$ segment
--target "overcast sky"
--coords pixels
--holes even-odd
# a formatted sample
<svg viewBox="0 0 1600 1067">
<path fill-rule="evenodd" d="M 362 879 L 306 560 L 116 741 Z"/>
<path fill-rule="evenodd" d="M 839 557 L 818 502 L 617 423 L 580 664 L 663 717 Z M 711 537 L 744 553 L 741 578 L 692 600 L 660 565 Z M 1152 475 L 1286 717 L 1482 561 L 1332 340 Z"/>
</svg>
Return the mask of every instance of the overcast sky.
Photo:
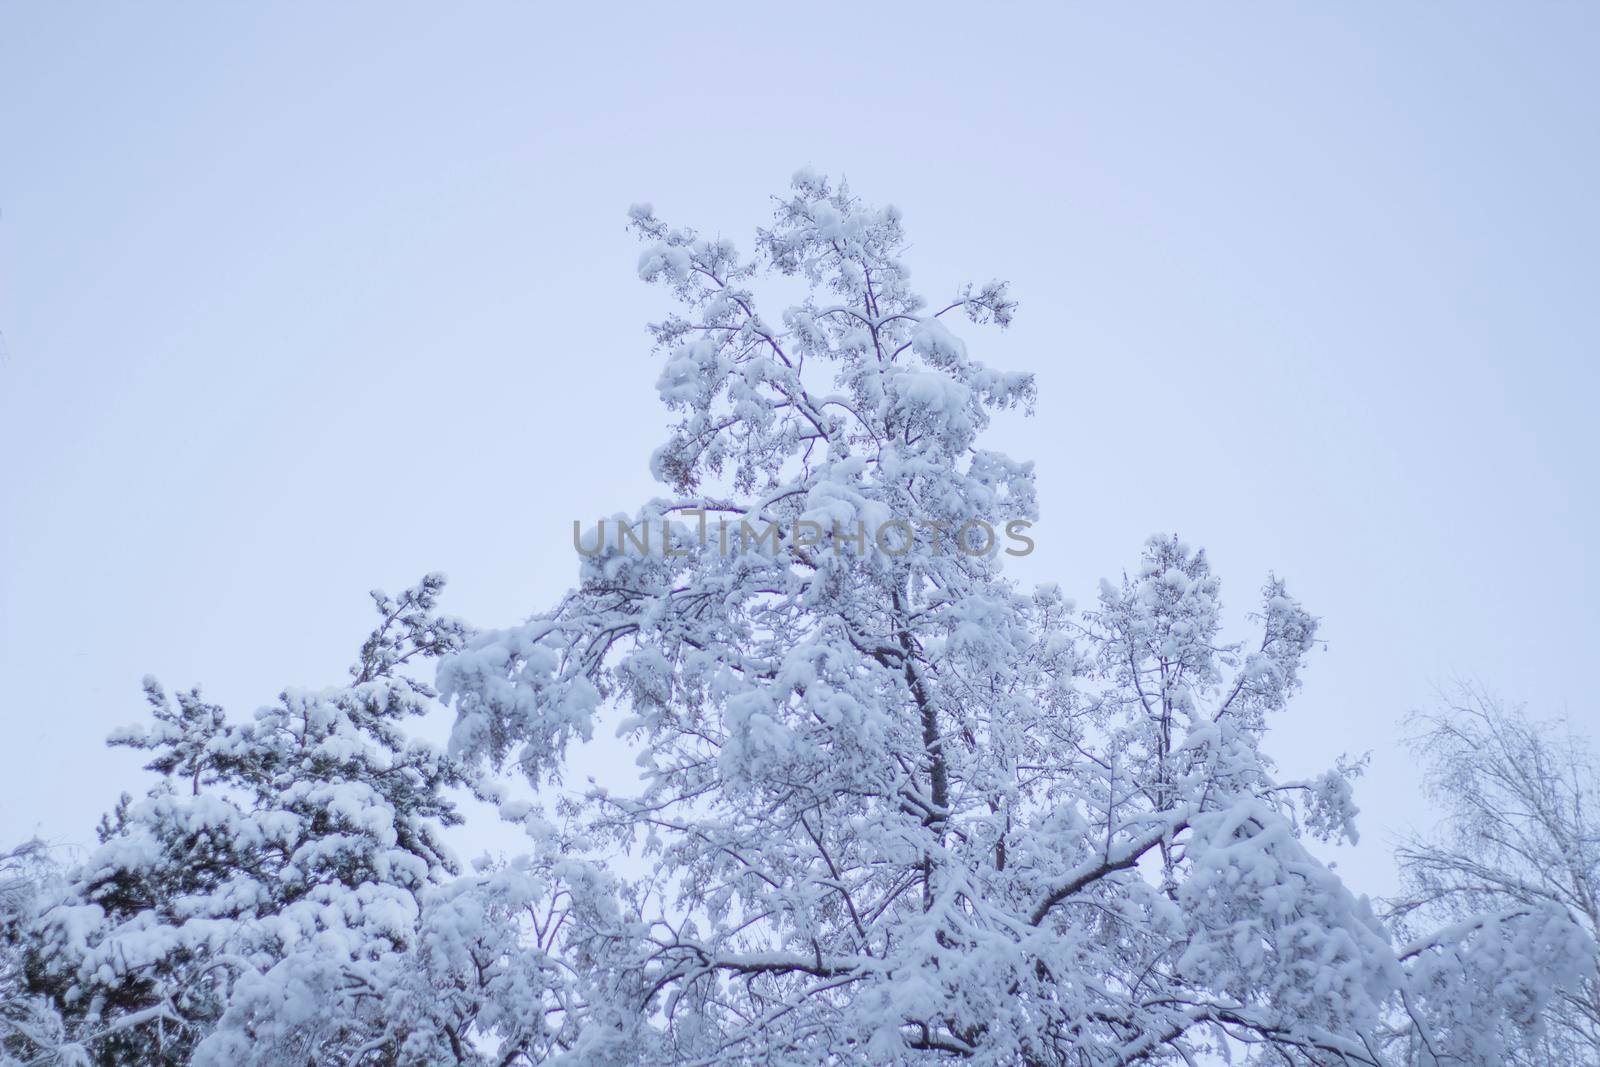
<svg viewBox="0 0 1600 1067">
<path fill-rule="evenodd" d="M 1588 4 L 883 5 L 651 5 L 648 10 L 492 5 L 74 5 L 0 1 L 0 633 L 6 724 L 0 743 L 0 842 L 34 833 L 82 845 L 119 790 L 145 788 L 136 754 L 101 747 L 108 729 L 141 718 L 140 676 L 204 688 L 243 716 L 287 685 L 337 684 L 367 628 L 366 590 L 448 572 L 447 608 L 481 626 L 505 625 L 551 603 L 576 577 L 569 523 L 633 508 L 653 492 L 645 461 L 665 428 L 644 324 L 668 305 L 638 280 L 624 209 L 648 199 L 663 217 L 743 241 L 799 165 L 847 176 L 857 193 L 905 211 L 917 278 L 935 298 L 967 278 L 1009 277 L 1023 306 L 1010 332 L 964 331 L 978 359 L 1039 375 L 1038 415 L 1000 424 L 994 443 L 1038 462 L 1043 519 L 1021 579 L 1056 581 L 1085 603 L 1159 531 L 1208 547 L 1237 622 L 1271 569 L 1323 620 L 1327 646 L 1267 744 L 1289 774 L 1326 767 L 1339 752 L 1372 751 L 1360 845 L 1339 858 L 1358 891 L 1387 889 L 1391 835 L 1427 818 L 1399 720 L 1457 674 L 1595 730 L 1597 388 L 1600 7 Z"/>
</svg>

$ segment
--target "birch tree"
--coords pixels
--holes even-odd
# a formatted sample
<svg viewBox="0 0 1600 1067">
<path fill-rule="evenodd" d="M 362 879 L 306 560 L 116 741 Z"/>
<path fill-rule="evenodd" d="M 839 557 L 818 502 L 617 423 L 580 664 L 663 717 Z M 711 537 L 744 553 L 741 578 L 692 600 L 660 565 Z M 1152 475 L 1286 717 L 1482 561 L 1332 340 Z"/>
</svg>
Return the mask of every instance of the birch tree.
<svg viewBox="0 0 1600 1067">
<path fill-rule="evenodd" d="M 1485 977 L 1512 988 L 1511 1012 L 1464 1010 L 1457 1025 L 1479 1050 L 1494 1049 L 1507 1064 L 1600 1064 L 1600 993 L 1593 944 L 1600 927 L 1600 826 L 1594 806 L 1600 791 L 1600 775 L 1586 741 L 1563 723 L 1538 723 L 1475 685 L 1460 685 L 1432 712 L 1416 717 L 1415 747 L 1441 819 L 1434 833 L 1410 837 L 1397 852 L 1406 889 L 1390 910 L 1403 932 L 1438 927 L 1446 936 L 1420 937 L 1402 953 L 1436 956 L 1441 981 L 1462 985 Z M 1588 950 L 1572 960 L 1560 951 L 1544 956 L 1536 945 L 1507 959 L 1502 947 L 1507 931 L 1569 925 L 1584 932 Z M 1515 989 L 1565 965 L 1574 975 L 1555 994 L 1542 1022 L 1534 1017 L 1537 1000 Z M 1477 1009 L 1472 996 L 1457 998 L 1466 1009 Z"/>
<path fill-rule="evenodd" d="M 959 330 L 1009 324 L 1017 307 L 1004 282 L 972 283 L 931 304 L 911 286 L 901 214 L 861 202 L 842 184 L 802 171 L 746 257 L 728 240 L 666 223 L 647 205 L 632 210 L 643 280 L 666 288 L 680 308 L 651 327 L 661 363 L 658 391 L 676 421 L 651 462 L 665 492 L 587 542 L 578 588 L 527 623 L 483 634 L 441 667 L 440 688 L 458 710 L 454 747 L 465 758 L 509 762 L 540 786 L 560 780 L 568 747 L 604 729 L 630 741 L 643 775 L 637 791 L 585 790 L 567 809 L 588 834 L 642 857 L 652 871 L 626 883 L 618 923 L 590 931 L 585 951 L 603 995 L 575 1047 L 582 1063 L 1175 1064 L 1234 1049 L 1278 1063 L 1381 1063 L 1404 1039 L 1394 1020 L 1403 974 L 1381 922 L 1306 847 L 1301 837 L 1354 837 L 1350 764 L 1308 781 L 1279 781 L 1261 750 L 1263 731 L 1297 691 L 1318 623 L 1276 576 L 1261 583 L 1247 635 L 1222 633 L 1220 584 L 1203 552 L 1167 535 L 1150 539 L 1130 572 L 1080 612 L 1056 588 L 1021 590 L 1003 576 L 1004 551 L 983 533 L 1037 517 L 1033 467 L 981 444 L 994 413 L 1033 405 L 1034 379 L 977 360 Z M 772 313 L 758 296 L 773 276 L 800 283 L 804 296 Z"/>
</svg>

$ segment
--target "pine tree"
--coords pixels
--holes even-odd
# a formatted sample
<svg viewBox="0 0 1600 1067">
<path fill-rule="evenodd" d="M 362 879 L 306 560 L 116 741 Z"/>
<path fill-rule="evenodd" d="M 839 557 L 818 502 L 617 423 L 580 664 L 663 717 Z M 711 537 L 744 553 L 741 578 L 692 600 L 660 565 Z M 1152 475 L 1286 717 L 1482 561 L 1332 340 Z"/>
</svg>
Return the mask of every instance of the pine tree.
<svg viewBox="0 0 1600 1067">
<path fill-rule="evenodd" d="M 153 678 L 144 683 L 153 723 L 115 733 L 110 743 L 147 751 L 159 782 L 138 802 L 127 797 L 101 825 L 101 844 L 73 874 L 64 899 L 38 922 L 29 964 L 31 985 L 51 1000 L 76 1048 L 97 1063 L 187 1064 L 241 989 L 275 988 L 278 1025 L 297 1011 L 305 1018 L 305 1055 L 342 1038 L 325 1010 L 331 989 L 348 970 L 370 964 L 413 944 L 423 892 L 456 870 L 440 830 L 461 820 L 445 791 L 471 784 L 457 763 L 423 743 L 408 741 L 400 724 L 426 710 L 435 695 L 428 685 L 404 673 L 405 666 L 461 649 L 466 632 L 462 624 L 434 612 L 443 577 L 432 574 L 397 598 L 373 593 L 381 621 L 363 646 L 349 686 L 323 690 L 288 690 L 247 723 L 235 723 L 194 689 L 171 701 Z M 296 960 L 298 983 L 266 977 Z"/>
</svg>

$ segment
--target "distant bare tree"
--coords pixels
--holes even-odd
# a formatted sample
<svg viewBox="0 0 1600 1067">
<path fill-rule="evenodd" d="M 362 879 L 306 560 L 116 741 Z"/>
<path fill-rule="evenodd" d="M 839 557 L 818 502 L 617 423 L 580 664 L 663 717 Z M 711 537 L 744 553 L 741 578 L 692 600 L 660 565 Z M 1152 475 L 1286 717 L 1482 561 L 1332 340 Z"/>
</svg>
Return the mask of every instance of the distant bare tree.
<svg viewBox="0 0 1600 1067">
<path fill-rule="evenodd" d="M 1414 748 L 1423 761 L 1429 790 L 1445 817 L 1433 834 L 1408 838 L 1397 853 L 1405 885 L 1402 897 L 1392 903 L 1392 916 L 1403 929 L 1442 923 L 1471 924 L 1490 914 L 1512 917 L 1557 906 L 1593 938 L 1600 934 L 1600 770 L 1586 741 L 1563 722 L 1538 722 L 1472 684 L 1461 684 L 1448 694 L 1436 711 L 1416 716 Z M 1558 994 L 1546 1015 L 1546 1028 L 1535 1041 L 1513 1041 L 1515 1064 L 1600 1065 L 1600 987 L 1592 954 L 1587 973 L 1576 985 Z"/>
</svg>

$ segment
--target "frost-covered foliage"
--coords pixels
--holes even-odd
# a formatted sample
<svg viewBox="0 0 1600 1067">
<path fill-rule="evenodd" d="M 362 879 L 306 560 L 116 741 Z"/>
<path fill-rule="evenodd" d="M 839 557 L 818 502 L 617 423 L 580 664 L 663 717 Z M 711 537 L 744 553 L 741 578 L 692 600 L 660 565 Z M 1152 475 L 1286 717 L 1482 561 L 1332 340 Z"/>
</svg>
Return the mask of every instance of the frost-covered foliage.
<svg viewBox="0 0 1600 1067">
<path fill-rule="evenodd" d="M 441 689 L 458 710 L 455 748 L 465 759 L 510 760 L 538 784 L 561 777 L 566 748 L 606 725 L 634 745 L 643 781 L 637 792 L 590 790 L 568 810 L 592 837 L 644 857 L 650 872 L 625 883 L 620 920 L 585 943 L 596 996 L 577 1046 L 585 1063 L 1175 1064 L 1223 1054 L 1275 1063 L 1432 1063 L 1426 1040 L 1462 1002 L 1454 978 L 1399 959 L 1384 925 L 1304 846 L 1302 835 L 1354 837 L 1350 762 L 1308 782 L 1279 782 L 1260 748 L 1263 731 L 1296 691 L 1318 624 L 1275 576 L 1264 583 L 1247 640 L 1223 635 L 1220 584 L 1203 553 L 1170 536 L 1150 539 L 1134 569 L 1081 612 L 1052 588 L 1025 593 L 1002 578 L 1000 550 L 969 552 L 977 530 L 1036 515 L 1032 467 L 979 444 L 994 412 L 1033 404 L 1034 380 L 979 363 L 951 320 L 1007 325 L 1016 307 L 1003 283 L 975 284 L 932 306 L 910 287 L 900 214 L 866 205 L 823 177 L 801 172 L 747 259 L 728 241 L 664 223 L 645 205 L 632 210 L 643 279 L 667 287 L 683 308 L 652 328 L 663 365 L 657 388 L 677 421 L 652 466 L 670 492 L 618 524 L 671 533 L 660 549 L 602 537 L 574 592 L 525 624 L 479 636 L 441 666 Z M 1535 931 L 1484 928 L 1471 939 L 1474 972 L 1567 935 L 1558 924 Z M 773 315 L 758 307 L 757 284 L 774 273 L 803 283 L 805 298 Z M 1469 994 L 1534 1010 L 1554 980 L 1532 991 L 1494 979 Z M 1460 1043 L 1432 1047 L 1442 1062 L 1497 1063 Z M 882 545 L 855 538 L 898 519 L 912 526 Z M 769 523 L 786 533 L 777 541 L 751 536 Z"/>
<path fill-rule="evenodd" d="M 548 941 L 521 920 L 552 905 L 548 855 L 459 880 L 440 831 L 461 820 L 445 790 L 472 784 L 456 760 L 405 736 L 400 723 L 431 705 L 432 688 L 403 672 L 406 665 L 460 650 L 467 630 L 434 610 L 442 578 L 435 575 L 395 598 L 373 593 L 381 622 L 362 648 L 348 687 L 289 691 L 247 723 L 232 722 L 195 689 L 170 698 L 153 679 L 144 685 L 154 722 L 117 733 L 111 743 L 148 751 L 160 782 L 137 802 L 127 797 L 101 826 L 101 843 L 70 876 L 60 893 L 7 936 L 23 971 L 17 986 L 38 1018 L 30 1028 L 15 1023 L 3 1046 L 25 1062 L 274 1064 L 476 1062 L 498 1049 L 536 1049 L 551 1038 L 543 997 L 552 983 Z"/>
<path fill-rule="evenodd" d="M 44 843 L 34 839 L 0 854 L 0 1065 L 14 1062 L 9 1052 L 22 1049 L 56 1049 L 66 1043 L 63 1021 L 48 999 L 28 988 L 27 967 L 29 931 L 41 912 L 60 896 L 64 888 L 61 872 Z"/>
<path fill-rule="evenodd" d="M 1428 769 L 1430 790 L 1444 817 L 1437 833 L 1411 839 L 1398 853 L 1406 891 L 1390 908 L 1397 926 L 1416 939 L 1402 951 L 1419 987 L 1432 991 L 1443 1006 L 1433 1014 L 1433 1043 L 1452 1052 L 1471 1048 L 1494 1062 L 1523 1065 L 1600 1065 L 1600 975 L 1596 972 L 1595 937 L 1600 934 L 1600 822 L 1593 806 L 1600 793 L 1600 774 L 1584 741 L 1558 726 L 1542 726 L 1475 687 L 1463 684 L 1440 711 L 1418 717 L 1417 751 Z M 1423 937 L 1416 930 L 1443 928 Z M 1552 987 L 1553 976 L 1568 979 Z"/>
<path fill-rule="evenodd" d="M 6 905 L 0 1049 L 20 1062 L 213 1064 L 908 1065 L 1051 1067 L 1218 1062 L 1489 1067 L 1526 1048 L 1552 998 L 1574 995 L 1593 947 L 1569 911 L 1532 897 L 1505 908 L 1494 890 L 1439 893 L 1400 916 L 1402 941 L 1307 848 L 1306 839 L 1355 839 L 1354 760 L 1303 781 L 1280 781 L 1260 746 L 1297 691 L 1318 623 L 1276 576 L 1263 582 L 1241 637 L 1224 633 L 1221 585 L 1204 552 L 1168 535 L 1149 539 L 1131 570 L 1080 610 L 1052 586 L 1024 592 L 1001 574 L 1007 544 L 1037 516 L 1032 466 L 980 445 L 996 412 L 1033 406 L 1034 380 L 976 360 L 957 326 L 1009 324 L 1016 307 L 1003 282 L 968 285 L 932 306 L 910 287 L 901 217 L 806 171 L 757 235 L 753 257 L 634 207 L 642 278 L 668 288 L 682 308 L 654 326 L 661 396 L 676 422 L 651 462 L 665 492 L 584 549 L 578 588 L 522 625 L 475 635 L 434 613 L 437 578 L 377 606 L 382 620 L 343 689 L 292 691 L 242 725 L 192 691 L 172 699 L 150 682 L 153 723 L 113 739 L 148 752 L 160 785 L 107 818 L 99 847 L 57 886 Z M 555 811 L 506 800 L 499 813 L 528 830 L 532 851 L 458 876 L 440 834 L 459 819 L 446 790 L 503 796 L 486 769 L 509 764 L 542 790 L 564 781 L 569 747 L 607 729 L 637 755 L 637 788 L 566 790 Z M 449 755 L 406 740 L 400 725 L 436 698 L 405 669 L 433 656 L 456 721 Z M 757 305 L 766 282 L 804 297 L 769 318 Z"/>
</svg>

